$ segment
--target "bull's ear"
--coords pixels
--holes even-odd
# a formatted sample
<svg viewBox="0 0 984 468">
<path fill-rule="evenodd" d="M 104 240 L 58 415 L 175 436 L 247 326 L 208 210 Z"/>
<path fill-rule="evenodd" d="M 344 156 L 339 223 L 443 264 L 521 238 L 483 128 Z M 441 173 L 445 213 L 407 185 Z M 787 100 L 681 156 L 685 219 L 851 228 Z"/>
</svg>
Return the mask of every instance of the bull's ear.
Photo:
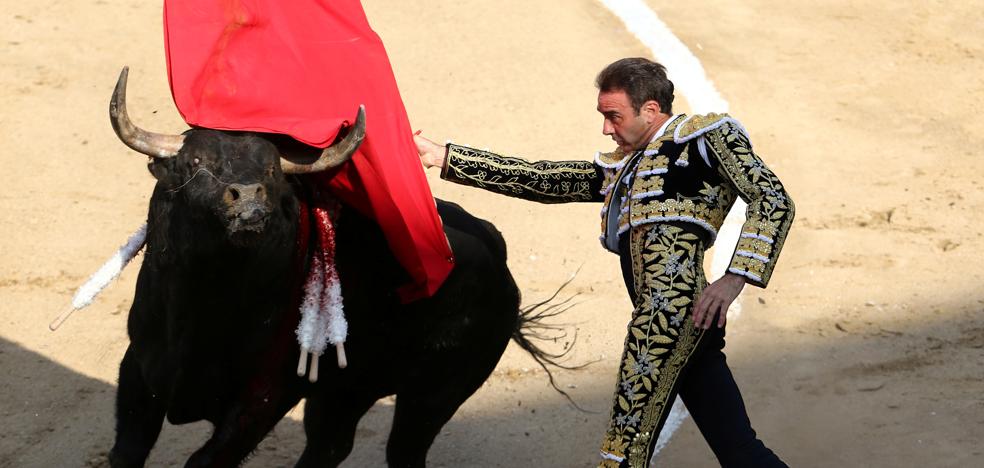
<svg viewBox="0 0 984 468">
<path fill-rule="evenodd" d="M 155 179 L 160 180 L 166 177 L 169 171 L 170 161 L 172 160 L 166 159 L 154 159 L 152 158 L 149 162 L 147 167 L 149 171 Z"/>
</svg>

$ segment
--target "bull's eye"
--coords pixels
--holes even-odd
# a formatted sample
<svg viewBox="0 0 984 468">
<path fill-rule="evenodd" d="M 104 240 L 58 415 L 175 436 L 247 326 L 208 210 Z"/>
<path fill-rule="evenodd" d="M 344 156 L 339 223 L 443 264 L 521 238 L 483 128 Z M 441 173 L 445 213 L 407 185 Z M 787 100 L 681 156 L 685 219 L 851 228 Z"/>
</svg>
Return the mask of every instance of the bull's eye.
<svg viewBox="0 0 984 468">
<path fill-rule="evenodd" d="M 200 158 L 197 158 L 197 157 L 193 159 L 193 165 L 197 166 L 200 162 Z"/>
</svg>

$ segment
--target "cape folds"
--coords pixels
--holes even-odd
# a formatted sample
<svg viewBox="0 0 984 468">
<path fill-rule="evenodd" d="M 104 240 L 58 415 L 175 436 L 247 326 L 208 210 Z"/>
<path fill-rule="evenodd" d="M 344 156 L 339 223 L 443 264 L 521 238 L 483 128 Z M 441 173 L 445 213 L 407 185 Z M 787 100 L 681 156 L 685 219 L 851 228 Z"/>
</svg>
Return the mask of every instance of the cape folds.
<svg viewBox="0 0 984 468">
<path fill-rule="evenodd" d="M 413 142 L 411 129 L 384 46 L 369 24 L 359 0 L 216 0 L 164 0 L 164 28 L 169 81 L 177 109 L 189 125 L 217 129 L 285 134 L 305 144 L 322 148 L 331 144 L 341 128 L 354 119 L 360 103 L 366 105 L 366 137 L 354 158 L 338 170 L 315 176 L 315 182 L 349 205 L 378 221 L 392 250 L 414 281 L 399 291 L 404 302 L 432 295 L 451 271 L 453 258 Z"/>
</svg>

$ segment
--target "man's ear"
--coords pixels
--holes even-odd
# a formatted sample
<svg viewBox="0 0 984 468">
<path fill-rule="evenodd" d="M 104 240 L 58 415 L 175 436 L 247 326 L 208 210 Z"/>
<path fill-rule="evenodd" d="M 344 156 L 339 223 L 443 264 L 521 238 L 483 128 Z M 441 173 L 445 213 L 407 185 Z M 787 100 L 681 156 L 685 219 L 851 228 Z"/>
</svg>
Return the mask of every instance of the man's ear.
<svg viewBox="0 0 984 468">
<path fill-rule="evenodd" d="M 646 112 L 651 117 L 652 117 L 661 113 L 661 108 L 659 104 L 654 100 L 649 100 L 642 105 L 641 110 Z"/>
</svg>

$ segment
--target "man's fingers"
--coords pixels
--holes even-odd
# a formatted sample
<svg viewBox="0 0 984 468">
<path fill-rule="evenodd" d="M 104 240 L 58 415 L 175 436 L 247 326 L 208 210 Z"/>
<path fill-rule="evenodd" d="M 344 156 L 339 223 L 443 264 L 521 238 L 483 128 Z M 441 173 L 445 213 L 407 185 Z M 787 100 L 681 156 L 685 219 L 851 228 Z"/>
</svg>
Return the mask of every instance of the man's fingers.
<svg viewBox="0 0 984 468">
<path fill-rule="evenodd" d="M 701 295 L 693 309 L 693 320 L 695 327 L 700 327 L 701 319 L 703 318 L 706 307 L 706 295 Z"/>
<path fill-rule="evenodd" d="M 427 147 L 426 146 L 426 139 L 418 135 L 414 135 L 413 138 L 416 148 L 418 152 L 418 155 L 423 156 L 426 152 Z"/>
<path fill-rule="evenodd" d="M 413 137 L 415 143 L 418 148 L 418 150 L 423 149 L 431 149 L 436 146 L 436 143 L 418 134 L 414 134 Z"/>
<path fill-rule="evenodd" d="M 700 324 L 700 328 L 708 329 L 713 321 L 715 316 L 715 312 L 718 307 L 718 298 L 712 298 L 708 300 L 707 310 L 702 319 Z"/>
<path fill-rule="evenodd" d="M 719 298 L 715 304 L 711 314 L 709 314 L 705 329 L 711 329 L 714 325 L 716 320 L 724 314 L 726 309 L 726 301 Z"/>
<path fill-rule="evenodd" d="M 704 291 L 695 303 L 693 311 L 693 318 L 695 327 L 703 329 L 710 329 L 716 322 L 718 327 L 722 328 L 725 326 L 727 318 L 727 311 L 731 301 L 724 297 L 720 297 L 716 283 L 712 283 Z"/>
<path fill-rule="evenodd" d="M 720 314 L 723 307 L 724 300 L 718 299 L 718 301 L 716 302 L 711 314 L 708 315 L 708 317 L 705 329 L 709 329 L 713 327 L 717 318 Z"/>
<path fill-rule="evenodd" d="M 422 163 L 426 169 L 442 164 L 443 162 L 440 156 L 442 154 L 443 148 L 430 140 L 415 133 L 413 137 L 415 145 Z"/>
<path fill-rule="evenodd" d="M 710 294 L 702 294 L 698 301 L 694 317 L 694 324 L 696 328 L 707 328 L 705 324 L 713 317 L 714 304 L 716 299 L 713 294 L 713 289 Z"/>
</svg>

